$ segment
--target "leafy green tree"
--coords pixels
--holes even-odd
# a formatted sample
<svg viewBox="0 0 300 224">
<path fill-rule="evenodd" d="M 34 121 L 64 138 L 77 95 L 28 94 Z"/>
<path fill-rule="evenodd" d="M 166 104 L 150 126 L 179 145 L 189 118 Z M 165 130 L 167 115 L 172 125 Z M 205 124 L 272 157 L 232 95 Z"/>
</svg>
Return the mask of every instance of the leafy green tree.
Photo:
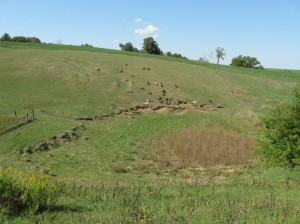
<svg viewBox="0 0 300 224">
<path fill-rule="evenodd" d="M 26 37 L 22 36 L 16 36 L 12 38 L 12 41 L 15 42 L 28 42 Z"/>
<path fill-rule="evenodd" d="M 138 52 L 138 49 L 134 47 L 132 43 L 130 42 L 124 44 L 120 43 L 119 46 L 121 49 L 121 50 L 125 51 Z"/>
<path fill-rule="evenodd" d="M 149 37 L 144 39 L 143 47 L 144 51 L 150 54 L 162 55 L 163 53 L 159 47 L 158 48 L 158 43 L 155 41 L 153 37 Z"/>
<path fill-rule="evenodd" d="M 225 52 L 223 48 L 217 47 L 216 50 L 217 64 L 219 64 L 219 60 L 221 59 L 224 60 L 224 56 L 226 56 Z"/>
<path fill-rule="evenodd" d="M 26 42 L 35 43 L 41 43 L 40 39 L 36 37 L 26 37 Z"/>
<path fill-rule="evenodd" d="M 262 120 L 263 128 L 260 138 L 260 151 L 262 155 L 262 159 L 264 163 L 270 166 L 275 166 L 294 167 L 300 164 L 300 84 L 299 82 L 293 90 L 292 95 L 292 100 L 282 104 L 274 109 L 271 113 Z"/>
<path fill-rule="evenodd" d="M 258 61 L 256 57 L 244 56 L 240 55 L 232 59 L 231 66 L 243 67 L 252 68 L 259 68 L 263 69 L 263 67 L 259 61 Z"/>
<path fill-rule="evenodd" d="M 4 34 L 0 39 L 2 41 L 11 41 L 11 37 L 10 36 L 8 33 L 4 33 Z"/>
</svg>

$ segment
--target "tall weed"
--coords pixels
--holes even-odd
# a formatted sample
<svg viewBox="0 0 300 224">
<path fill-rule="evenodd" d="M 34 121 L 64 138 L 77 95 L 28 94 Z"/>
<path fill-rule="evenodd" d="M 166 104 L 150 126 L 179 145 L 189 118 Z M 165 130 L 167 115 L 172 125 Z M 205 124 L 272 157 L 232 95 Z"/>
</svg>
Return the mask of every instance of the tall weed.
<svg viewBox="0 0 300 224">
<path fill-rule="evenodd" d="M 225 166 L 232 165 L 241 165 L 253 160 L 254 156 L 254 144 L 251 138 L 244 135 L 238 134 L 220 127 L 206 127 L 199 129 L 189 129 L 170 134 L 162 138 L 153 140 L 150 144 L 152 151 L 155 156 L 156 160 L 167 166 L 171 166 L 175 165 L 180 167 L 197 166 L 205 166 L 203 167 L 221 165 Z"/>
<path fill-rule="evenodd" d="M 52 205 L 59 193 L 62 185 L 59 181 L 53 184 L 51 183 L 50 176 L 37 176 L 36 174 L 26 175 L 22 172 L 17 171 L 10 168 L 4 169 L 0 167 L 0 209 L 10 214 L 21 214 L 19 213 L 33 214 Z"/>
</svg>

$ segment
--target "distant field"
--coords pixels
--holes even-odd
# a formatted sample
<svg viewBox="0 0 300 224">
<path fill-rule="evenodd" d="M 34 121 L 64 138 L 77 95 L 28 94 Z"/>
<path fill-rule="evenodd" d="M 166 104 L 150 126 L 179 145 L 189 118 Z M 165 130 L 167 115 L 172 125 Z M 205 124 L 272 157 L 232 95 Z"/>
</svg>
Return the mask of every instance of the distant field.
<svg viewBox="0 0 300 224">
<path fill-rule="evenodd" d="M 197 223 L 200 219 L 207 223 L 238 223 L 245 222 L 268 223 L 294 223 L 299 220 L 300 208 L 298 201 L 300 180 L 299 171 L 287 171 L 280 169 L 265 169 L 259 166 L 256 150 L 256 139 L 259 133 L 261 117 L 283 101 L 289 99 L 291 90 L 300 79 L 300 71 L 271 69 L 259 70 L 216 65 L 168 57 L 95 48 L 49 44 L 6 43 L 0 41 L 0 114 L 6 114 L 16 110 L 19 115 L 34 110 L 36 121 L 0 136 L 0 166 L 11 167 L 29 173 L 43 173 L 49 169 L 54 175 L 53 180 L 62 179 L 66 184 L 66 188 L 59 200 L 56 208 L 34 217 L 4 217 L 11 223 L 54 222 L 77 223 L 99 223 L 103 222 L 122 223 Z M 14 122 L 13 118 L 4 119 L 0 115 L 0 127 Z M 154 109 L 144 108 L 135 111 L 131 108 L 143 107 L 147 98 Z M 164 104 L 166 98 L 171 99 L 171 108 Z M 188 102 L 176 105 L 177 101 Z M 197 101 L 194 108 L 191 101 Z M 154 83 L 161 83 L 163 87 Z M 42 150 L 46 146 L 51 148 Z"/>
</svg>

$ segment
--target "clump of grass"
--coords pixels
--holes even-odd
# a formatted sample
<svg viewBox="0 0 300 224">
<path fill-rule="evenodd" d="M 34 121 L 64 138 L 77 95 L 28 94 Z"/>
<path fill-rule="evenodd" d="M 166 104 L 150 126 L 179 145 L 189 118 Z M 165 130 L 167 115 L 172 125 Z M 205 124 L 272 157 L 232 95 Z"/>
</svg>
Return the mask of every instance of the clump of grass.
<svg viewBox="0 0 300 224">
<path fill-rule="evenodd" d="M 185 168 L 194 165 L 198 166 L 199 165 L 205 167 L 219 165 L 226 166 L 247 164 L 248 162 L 253 160 L 254 154 L 253 156 L 254 143 L 249 137 L 226 130 L 221 127 L 206 127 L 199 129 L 188 129 L 173 133 L 163 137 L 158 140 L 152 141 L 151 145 L 154 154 L 157 161 L 161 162 L 166 167 L 170 167 Z"/>
<path fill-rule="evenodd" d="M 128 173 L 129 171 L 129 169 L 123 164 L 119 162 L 117 162 L 111 165 L 111 166 L 114 172 L 119 173 Z"/>
<path fill-rule="evenodd" d="M 0 209 L 5 212 L 9 214 L 33 214 L 37 212 L 42 209 L 45 209 L 52 205 L 54 201 L 57 197 L 60 191 L 62 185 L 59 181 L 54 184 L 52 184 L 50 180 L 50 176 L 37 176 L 36 174 L 26 175 L 22 172 L 15 171 L 11 168 L 4 169 L 0 168 Z"/>
</svg>

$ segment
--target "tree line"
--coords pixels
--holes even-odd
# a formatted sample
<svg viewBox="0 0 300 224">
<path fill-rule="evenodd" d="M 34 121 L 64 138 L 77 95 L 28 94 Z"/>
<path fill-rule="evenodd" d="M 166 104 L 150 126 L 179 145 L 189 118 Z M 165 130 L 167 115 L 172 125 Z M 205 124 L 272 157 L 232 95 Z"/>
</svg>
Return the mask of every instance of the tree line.
<svg viewBox="0 0 300 224">
<path fill-rule="evenodd" d="M 183 56 L 179 53 L 174 53 L 168 52 L 164 53 L 159 47 L 158 43 L 154 39 L 153 37 L 148 37 L 143 40 L 143 45 L 141 50 L 138 50 L 130 41 L 124 44 L 120 43 L 119 45 L 120 49 L 124 51 L 135 52 L 146 53 L 150 54 L 161 55 L 178 58 L 188 59 L 187 57 Z M 253 57 L 240 55 L 232 59 L 231 66 L 251 68 L 263 69 L 263 67 L 256 57 Z M 0 39 L 0 41 L 24 42 L 33 43 L 41 43 L 40 39 L 36 37 L 32 37 L 18 36 L 11 37 L 8 33 L 4 33 Z M 216 60 L 218 65 L 220 60 L 223 60 L 226 55 L 224 49 L 218 46 L 215 50 Z M 202 57 L 198 60 L 204 63 L 210 63 L 210 59 L 204 58 L 206 57 Z M 81 45 L 85 47 L 94 47 L 86 43 Z"/>
<path fill-rule="evenodd" d="M 8 33 L 4 33 L 4 34 L 0 39 L 1 41 L 5 41 L 20 42 L 37 43 L 41 43 L 40 39 L 36 37 L 32 37 L 18 36 L 11 37 Z"/>
<path fill-rule="evenodd" d="M 149 37 L 144 39 L 143 43 L 142 50 L 138 50 L 131 42 L 124 43 L 126 44 L 120 43 L 119 46 L 122 51 L 136 52 L 154 54 L 159 55 L 163 55 L 171 57 L 182 58 L 187 59 L 189 58 L 185 57 L 178 53 L 173 53 L 169 52 L 163 53 L 163 52 L 159 47 L 158 43 L 155 41 L 153 37 Z M 252 68 L 256 68 L 263 69 L 263 67 L 256 57 L 244 56 L 240 55 L 232 59 L 231 66 L 241 67 Z M 216 60 L 217 58 L 217 64 L 219 64 L 220 60 L 224 60 L 224 58 L 226 55 L 224 48 L 218 47 L 215 50 Z M 202 57 L 198 60 L 204 63 L 210 63 L 210 60 L 204 57 Z"/>
<path fill-rule="evenodd" d="M 174 53 L 168 52 L 164 53 L 159 47 L 158 43 L 155 41 L 153 37 L 148 37 L 143 40 L 143 45 L 141 50 L 140 50 L 133 46 L 134 45 L 130 42 L 124 43 L 126 44 L 120 43 L 119 45 L 120 49 L 124 51 L 136 52 L 152 54 L 159 55 L 163 55 L 171 57 L 182 58 L 187 59 L 187 57 L 185 57 L 178 53 Z"/>
</svg>

